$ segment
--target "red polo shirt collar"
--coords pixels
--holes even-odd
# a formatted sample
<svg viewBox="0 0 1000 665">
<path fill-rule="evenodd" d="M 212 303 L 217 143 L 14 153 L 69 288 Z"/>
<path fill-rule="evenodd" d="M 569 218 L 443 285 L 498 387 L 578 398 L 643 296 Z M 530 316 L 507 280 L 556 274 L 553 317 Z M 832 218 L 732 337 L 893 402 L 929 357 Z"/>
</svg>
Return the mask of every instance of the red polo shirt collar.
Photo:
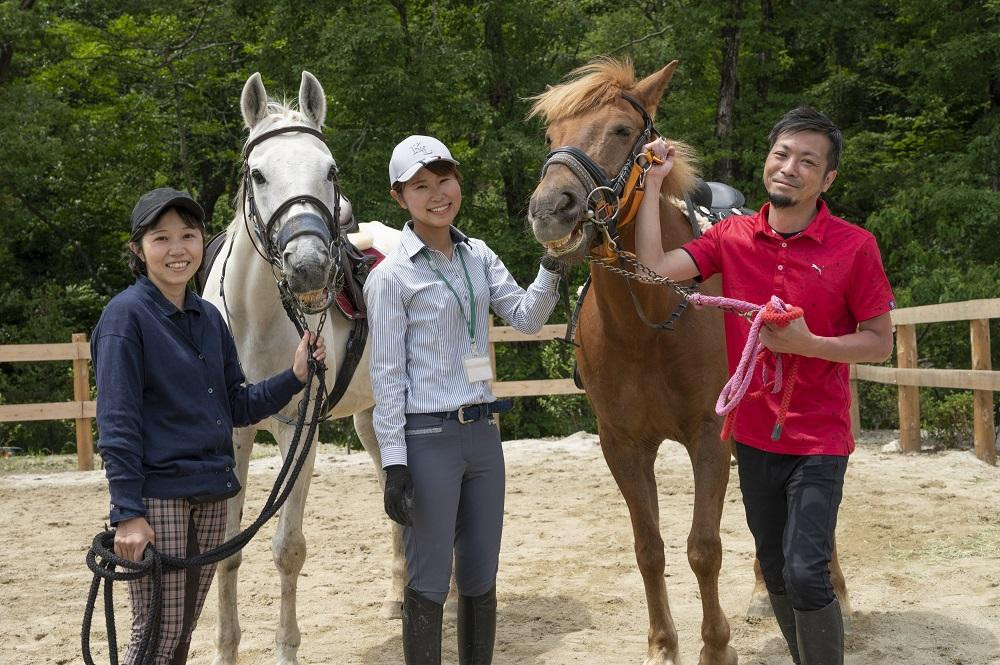
<svg viewBox="0 0 1000 665">
<path fill-rule="evenodd" d="M 824 201 L 820 199 L 817 204 L 817 213 L 808 226 L 796 237 L 803 236 L 812 238 L 822 244 L 826 229 L 830 221 L 833 217 Z M 770 237 L 781 237 L 779 233 L 773 230 L 768 221 L 768 217 L 771 206 L 769 202 L 764 204 L 754 217 L 754 235 L 764 235 Z"/>
</svg>

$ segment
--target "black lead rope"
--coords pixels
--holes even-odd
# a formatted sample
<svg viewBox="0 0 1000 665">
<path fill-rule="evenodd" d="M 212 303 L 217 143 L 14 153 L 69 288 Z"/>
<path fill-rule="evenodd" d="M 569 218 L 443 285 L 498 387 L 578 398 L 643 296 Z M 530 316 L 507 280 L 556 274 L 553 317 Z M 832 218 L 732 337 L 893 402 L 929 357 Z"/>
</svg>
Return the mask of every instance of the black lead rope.
<svg viewBox="0 0 1000 665">
<path fill-rule="evenodd" d="M 81 640 L 83 658 L 86 665 L 95 665 L 90 649 L 90 633 L 97 595 L 103 578 L 104 582 L 104 604 L 110 659 L 111 665 L 118 665 L 118 655 L 112 586 L 113 582 L 137 580 L 147 575 L 152 577 L 152 591 L 145 624 L 141 629 L 142 638 L 138 648 L 137 661 L 141 665 L 152 665 L 158 643 L 162 612 L 162 576 L 164 569 L 188 569 L 216 563 L 233 555 L 242 549 L 268 520 L 276 514 L 292 491 L 303 466 L 308 457 L 324 405 L 325 387 L 325 366 L 315 361 L 310 354 L 306 386 L 310 385 L 315 375 L 318 382 L 313 411 L 301 454 L 296 454 L 304 427 L 310 399 L 307 389 L 288 452 L 265 504 L 258 518 L 246 529 L 216 548 L 187 559 L 168 556 L 161 553 L 150 543 L 140 563 L 118 557 L 114 552 L 114 529 L 108 529 L 96 535 L 86 557 L 87 565 L 94 574 L 84 612 Z M 118 566 L 127 570 L 121 572 L 115 571 Z"/>
</svg>

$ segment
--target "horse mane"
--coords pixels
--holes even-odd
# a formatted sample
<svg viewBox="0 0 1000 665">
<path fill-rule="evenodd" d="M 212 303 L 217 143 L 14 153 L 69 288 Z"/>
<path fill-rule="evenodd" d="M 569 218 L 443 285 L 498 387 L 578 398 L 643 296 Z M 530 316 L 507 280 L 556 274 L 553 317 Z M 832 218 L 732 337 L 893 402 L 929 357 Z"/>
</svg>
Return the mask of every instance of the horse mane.
<svg viewBox="0 0 1000 665">
<path fill-rule="evenodd" d="M 560 120 L 577 116 L 614 103 L 624 94 L 634 94 L 637 83 L 633 63 L 628 59 L 620 60 L 603 56 L 573 70 L 557 85 L 548 87 L 546 91 L 526 99 L 533 102 L 527 118 L 539 117 L 548 125 Z M 681 198 L 693 189 L 697 170 L 697 160 L 695 150 L 686 143 L 670 140 L 675 149 L 674 167 L 664 180 L 663 193 Z"/>
</svg>

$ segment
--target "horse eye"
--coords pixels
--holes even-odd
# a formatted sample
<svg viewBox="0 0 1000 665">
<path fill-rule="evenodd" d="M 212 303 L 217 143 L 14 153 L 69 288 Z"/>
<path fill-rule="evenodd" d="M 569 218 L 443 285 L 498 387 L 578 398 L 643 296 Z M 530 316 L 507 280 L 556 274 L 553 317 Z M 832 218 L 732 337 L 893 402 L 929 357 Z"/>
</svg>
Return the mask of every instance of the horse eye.
<svg viewBox="0 0 1000 665">
<path fill-rule="evenodd" d="M 630 136 L 632 132 L 630 127 L 623 126 L 616 129 L 615 133 L 619 136 L 626 137 L 626 138 Z"/>
<path fill-rule="evenodd" d="M 251 175 L 256 183 L 256 184 L 261 185 L 265 184 L 266 179 L 258 169 L 254 169 L 251 171 Z"/>
<path fill-rule="evenodd" d="M 327 176 L 327 180 L 331 182 L 335 180 L 338 174 L 338 168 L 336 164 L 332 164 L 328 172 Z"/>
<path fill-rule="evenodd" d="M 546 146 L 551 148 L 552 144 L 552 140 L 550 136 L 546 133 L 544 140 Z"/>
</svg>

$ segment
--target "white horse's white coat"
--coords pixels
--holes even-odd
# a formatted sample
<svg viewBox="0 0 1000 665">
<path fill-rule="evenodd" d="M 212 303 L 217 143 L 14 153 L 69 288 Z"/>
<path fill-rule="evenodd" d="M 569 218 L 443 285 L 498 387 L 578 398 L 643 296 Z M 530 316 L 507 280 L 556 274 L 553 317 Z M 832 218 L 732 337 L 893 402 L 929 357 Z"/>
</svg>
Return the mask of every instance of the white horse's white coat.
<svg viewBox="0 0 1000 665">
<path fill-rule="evenodd" d="M 270 266 L 256 251 L 245 226 L 242 207 L 237 200 L 237 216 L 229 228 L 228 237 L 209 275 L 204 294 L 228 319 L 248 382 L 257 382 L 290 366 L 299 336 L 283 310 Z M 333 211 L 334 190 L 327 177 L 333 160 L 326 145 L 319 138 L 305 133 L 286 133 L 269 138 L 253 149 L 249 167 L 260 171 L 266 182 L 254 184 L 256 203 L 264 220 L 284 201 L 295 195 L 309 194 L 323 201 Z M 273 557 L 281 578 L 281 607 L 276 639 L 278 665 L 295 665 L 301 639 L 296 616 L 296 580 L 306 557 L 306 543 L 302 529 L 303 513 L 315 456 L 314 447 L 303 467 L 295 487 L 282 508 L 272 542 Z M 291 125 L 321 128 L 327 107 L 322 87 L 312 74 L 303 71 L 299 97 L 299 112 L 269 101 L 258 73 L 249 78 L 244 88 L 240 104 L 252 140 L 264 131 Z M 241 633 L 236 608 L 238 568 L 242 557 L 238 554 L 218 564 L 219 615 L 214 665 L 235 665 Z M 373 401 L 367 350 L 346 393 L 331 414 L 337 418 L 354 414 L 355 427 L 378 472 L 380 484 L 385 481 L 371 420 Z M 270 418 L 253 427 L 234 430 L 234 450 L 239 477 L 245 488 L 251 449 L 257 427 L 270 431 L 285 456 L 295 428 Z M 323 332 L 327 350 L 327 388 L 331 390 L 344 357 L 351 324 L 338 311 L 330 311 Z M 404 581 L 400 528 L 393 525 L 394 557 L 391 583 L 383 608 L 383 616 L 398 616 Z M 358 240 L 388 254 L 398 241 L 399 232 L 375 221 L 362 225 Z M 243 490 L 228 503 L 227 538 L 239 532 L 244 496 Z M 287 251 L 311 260 L 316 249 L 313 237 L 290 241 Z M 295 417 L 298 398 L 282 411 L 283 415 Z M 220 290 L 220 279 L 225 262 L 225 305 Z M 373 519 L 381 519 L 381 505 L 371 507 Z M 316 328 L 319 316 L 308 316 L 310 330 Z M 301 204 L 291 207 L 284 218 L 301 208 Z"/>
</svg>

